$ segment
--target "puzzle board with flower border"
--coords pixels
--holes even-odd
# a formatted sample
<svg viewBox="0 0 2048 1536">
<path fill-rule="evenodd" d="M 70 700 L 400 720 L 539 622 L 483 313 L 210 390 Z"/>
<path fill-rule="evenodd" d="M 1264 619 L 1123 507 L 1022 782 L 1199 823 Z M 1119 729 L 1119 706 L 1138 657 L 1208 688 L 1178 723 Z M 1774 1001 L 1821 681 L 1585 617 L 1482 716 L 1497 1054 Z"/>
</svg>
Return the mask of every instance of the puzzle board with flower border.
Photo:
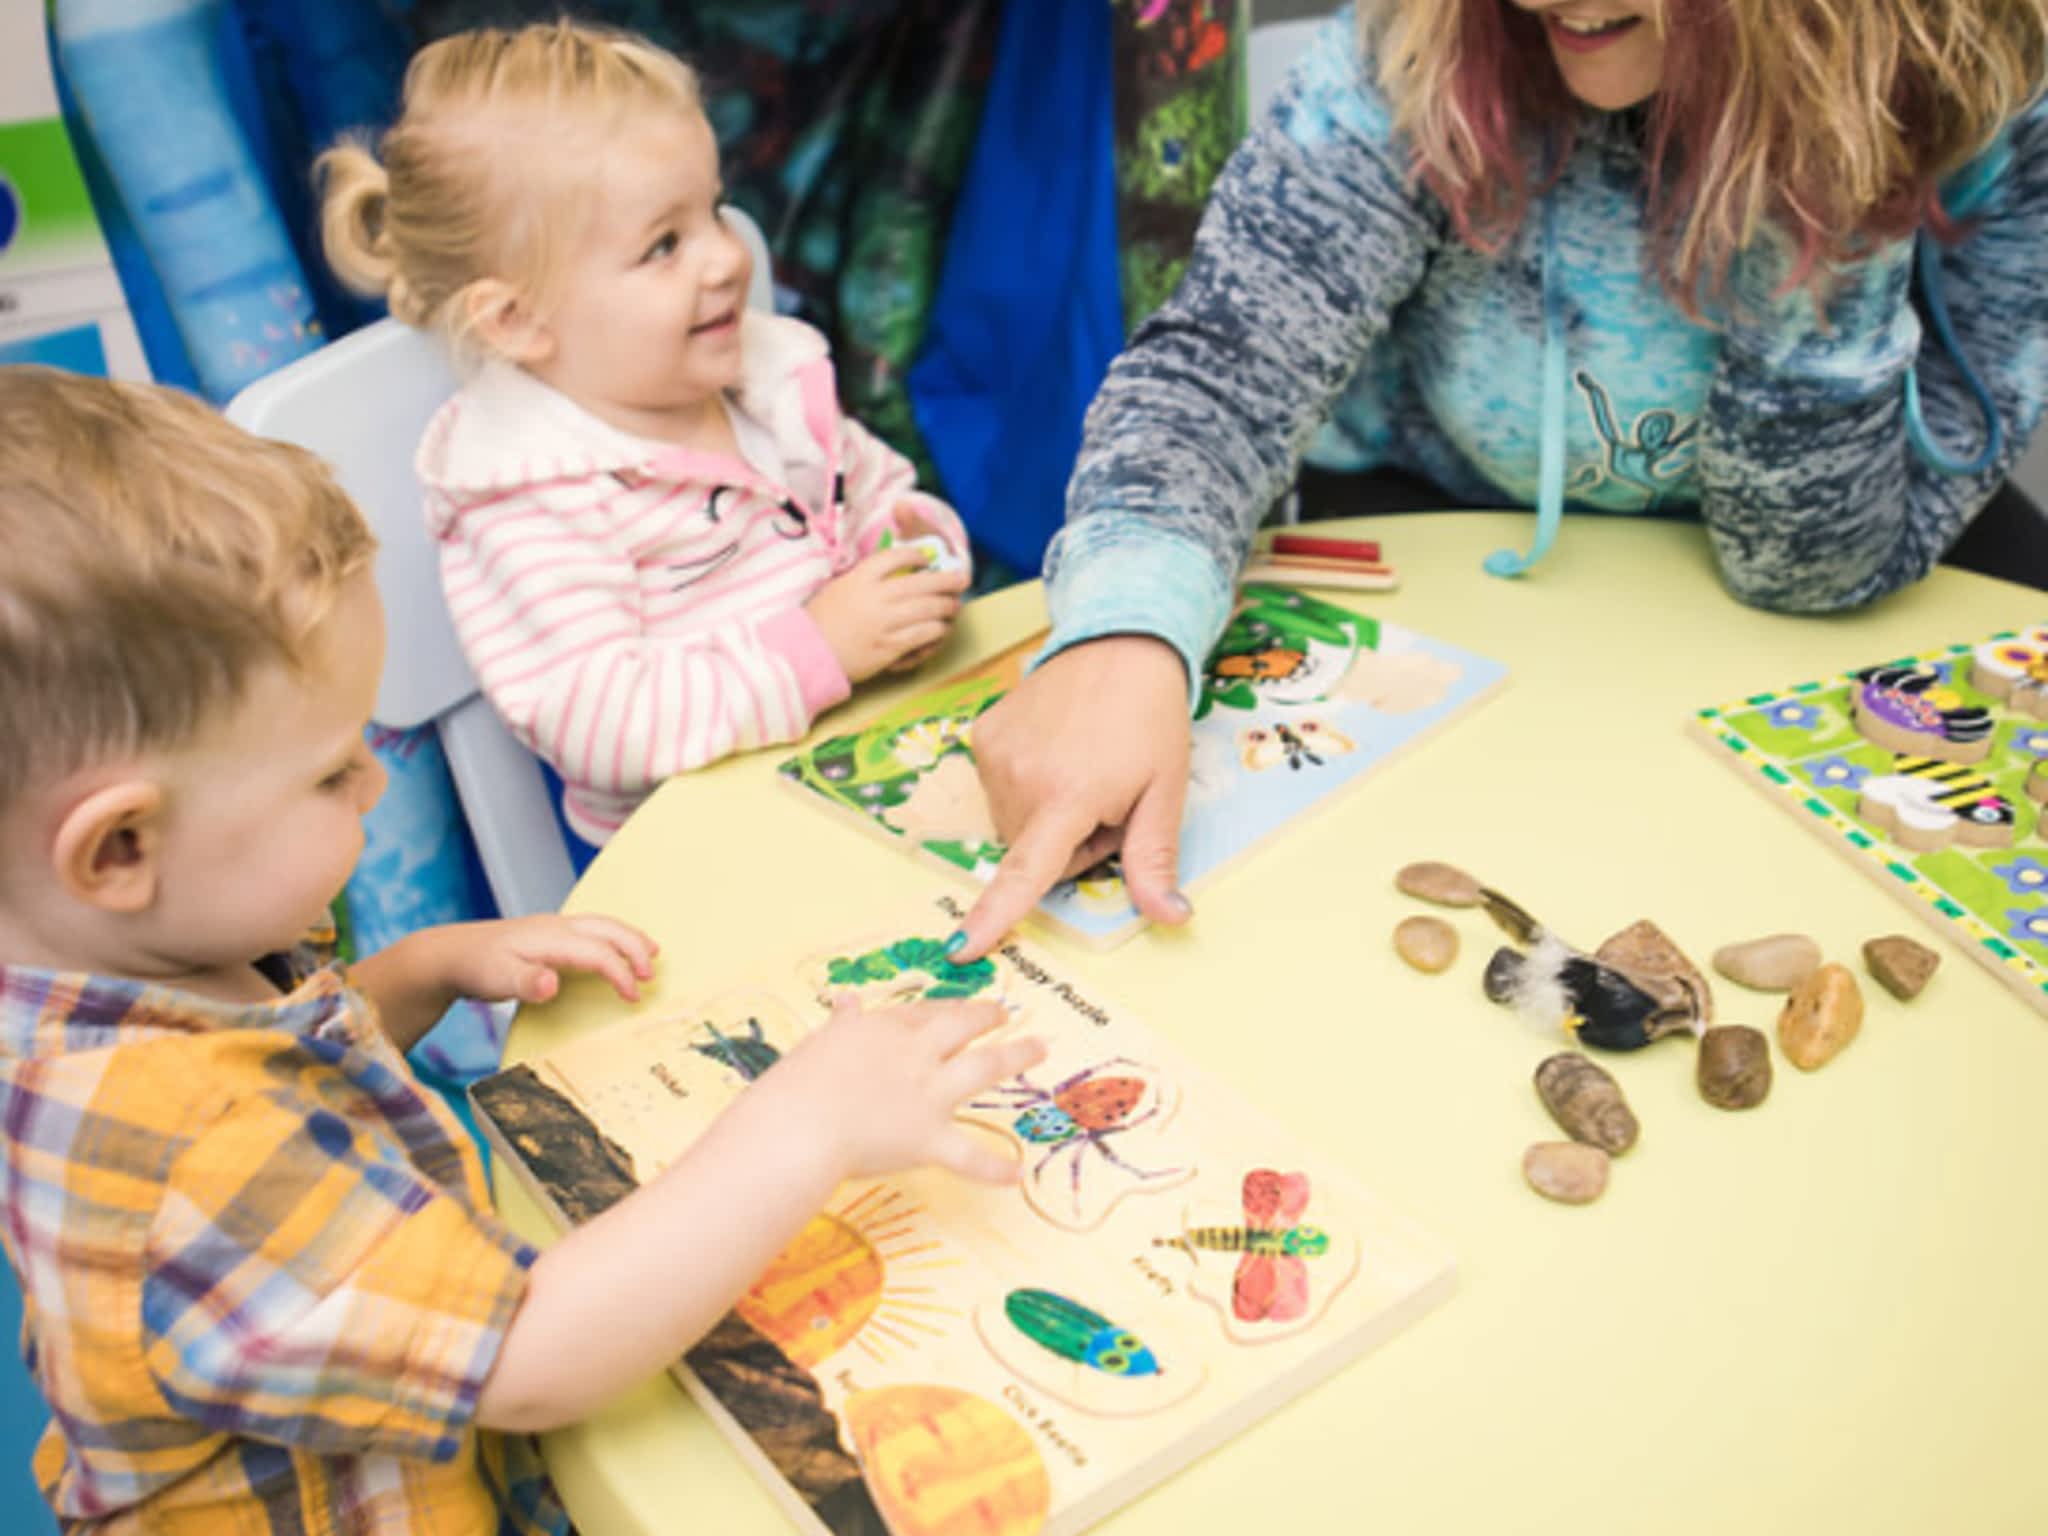
<svg viewBox="0 0 2048 1536">
<path fill-rule="evenodd" d="M 1189 889 L 1483 699 L 1507 675 L 1503 664 L 1285 586 L 1246 584 L 1234 615 L 1208 661 L 1191 734 L 1190 779 L 1179 854 L 1183 885 Z M 781 763 L 779 773 L 814 798 L 901 845 L 985 883 L 1002 855 L 972 761 L 973 722 L 1015 684 L 1044 639 L 1042 633 L 890 711 L 855 732 L 831 738 Z M 1039 912 L 1064 932 L 1101 948 L 1113 945 L 1143 926 L 1112 860 L 1054 888 Z"/>
<path fill-rule="evenodd" d="M 2042 811 L 2048 800 L 2048 626 L 1999 634 L 1699 711 L 1693 729 L 1751 781 L 2044 1013 L 2048 1013 L 2048 833 Z"/>
<path fill-rule="evenodd" d="M 1024 1032 L 1050 1045 L 1045 1063 L 969 1102 L 962 1118 L 1014 1153 L 1016 1184 L 984 1187 L 935 1170 L 845 1184 L 677 1369 L 677 1375 L 801 1529 L 838 1536 L 1061 1536 L 1082 1530 L 1404 1327 L 1449 1294 L 1454 1264 L 1436 1240 L 1174 1051 L 1085 977 L 1018 941 L 965 966 L 947 960 L 942 940 L 965 914 L 957 899 L 943 897 L 688 1008 L 629 1018 L 477 1083 L 471 1093 L 488 1139 L 535 1197 L 566 1225 L 589 1220 L 670 1165 L 734 1097 L 823 1022 L 841 993 L 874 1007 L 920 998 L 991 998 L 1008 1014 L 993 1038 Z"/>
</svg>

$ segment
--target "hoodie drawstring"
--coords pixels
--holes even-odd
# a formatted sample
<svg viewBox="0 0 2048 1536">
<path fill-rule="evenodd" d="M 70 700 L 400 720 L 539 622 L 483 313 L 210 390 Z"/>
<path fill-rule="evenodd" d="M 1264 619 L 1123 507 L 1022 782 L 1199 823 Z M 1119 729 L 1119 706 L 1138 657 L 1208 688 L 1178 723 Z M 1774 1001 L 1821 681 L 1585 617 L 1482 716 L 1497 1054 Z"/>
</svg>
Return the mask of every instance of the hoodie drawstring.
<svg viewBox="0 0 2048 1536">
<path fill-rule="evenodd" d="M 1561 277 L 1559 273 L 1555 187 L 1543 197 L 1541 286 L 1544 330 L 1539 427 L 1539 464 L 1536 530 L 1528 552 L 1500 549 L 1487 556 L 1483 568 L 1495 577 L 1512 578 L 1525 574 L 1553 548 L 1562 520 L 1565 475 L 1567 362 Z M 1956 336 L 1945 299 L 1938 242 L 1923 229 L 1915 238 L 1916 273 L 1934 335 L 1960 374 L 1985 423 L 1982 448 L 1971 458 L 1951 456 L 1934 441 L 1923 414 L 1916 369 L 1909 365 L 1905 380 L 1905 423 L 1908 440 L 1922 461 L 1938 473 L 1954 476 L 1981 475 L 2003 456 L 2006 440 L 2003 423 L 1988 388 L 1968 360 Z M 1986 154 L 1952 180 L 1944 201 L 1951 218 L 1967 218 L 1995 185 L 2012 156 L 2009 139 L 2002 137 Z"/>
<path fill-rule="evenodd" d="M 1936 337 L 1961 375 L 1985 422 L 1983 448 L 1971 459 L 1952 457 L 1936 444 L 1923 419 L 1916 367 L 1909 365 L 1905 380 L 1905 417 L 1908 439 L 1923 461 L 1939 473 L 1952 476 L 1975 476 L 1990 468 L 2003 454 L 2005 439 L 2002 421 L 1985 384 L 1969 363 L 1955 335 L 1945 301 L 1939 246 L 1924 229 L 1916 238 L 1915 253 L 1921 291 Z"/>
<path fill-rule="evenodd" d="M 2006 437 L 1997 408 L 1980 376 L 1972 368 L 1955 335 L 1945 300 L 1939 244 L 1924 229 L 1915 239 L 1916 276 L 1935 335 L 1960 374 L 1984 421 L 1985 441 L 1980 453 L 1967 460 L 1951 457 L 1934 442 L 1923 418 L 1916 372 L 1910 365 L 1905 380 L 1906 426 L 1909 440 L 1923 461 L 1939 473 L 1963 476 L 1981 474 L 2002 456 Z M 2002 131 L 1983 153 L 1946 180 L 1940 193 L 1944 211 L 1951 220 L 1960 222 L 1976 216 L 2000 183 L 2014 158 L 2010 130 Z"/>
<path fill-rule="evenodd" d="M 1491 553 L 1483 563 L 1487 573 L 1500 578 L 1516 578 L 1531 569 L 1553 546 L 1561 523 L 1565 482 L 1567 360 L 1564 333 L 1563 302 L 1556 249 L 1556 200 L 1554 188 L 1543 196 L 1541 289 L 1544 333 L 1541 386 L 1537 523 L 1534 538 L 1526 555 L 1505 548 Z"/>
</svg>

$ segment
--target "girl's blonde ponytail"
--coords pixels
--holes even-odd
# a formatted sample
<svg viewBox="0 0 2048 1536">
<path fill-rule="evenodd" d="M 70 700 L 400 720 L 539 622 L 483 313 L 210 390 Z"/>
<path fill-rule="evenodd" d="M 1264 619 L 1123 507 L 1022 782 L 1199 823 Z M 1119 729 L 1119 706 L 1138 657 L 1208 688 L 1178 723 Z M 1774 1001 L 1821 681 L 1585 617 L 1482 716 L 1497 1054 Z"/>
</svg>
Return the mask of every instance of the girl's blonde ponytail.
<svg viewBox="0 0 2048 1536">
<path fill-rule="evenodd" d="M 397 268 L 385 226 L 390 194 L 389 175 L 363 140 L 347 137 L 319 156 L 314 163 L 315 184 L 321 201 L 321 235 L 327 259 L 341 281 L 352 290 L 371 297 L 387 297 Z"/>
</svg>

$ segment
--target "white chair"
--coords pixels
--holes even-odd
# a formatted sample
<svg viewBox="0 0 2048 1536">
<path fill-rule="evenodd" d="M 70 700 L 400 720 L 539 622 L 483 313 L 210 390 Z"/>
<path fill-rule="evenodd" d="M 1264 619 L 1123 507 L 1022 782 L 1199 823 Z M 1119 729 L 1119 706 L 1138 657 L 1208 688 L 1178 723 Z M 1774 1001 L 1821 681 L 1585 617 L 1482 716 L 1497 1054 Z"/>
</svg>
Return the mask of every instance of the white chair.
<svg viewBox="0 0 2048 1536">
<path fill-rule="evenodd" d="M 494 899 L 505 916 L 557 910 L 573 884 L 571 865 L 537 760 L 518 744 L 481 694 L 455 637 L 441 593 L 437 554 L 423 517 L 423 495 L 412 468 L 415 449 L 429 419 L 457 385 L 440 343 L 388 318 L 351 334 L 246 388 L 227 406 L 227 418 L 253 433 L 306 447 L 331 464 L 343 488 L 359 505 L 381 541 L 375 569 L 390 636 L 373 719 L 390 729 L 435 724 Z M 765 240 L 751 217 L 728 207 L 726 217 L 754 255 L 750 307 L 772 309 L 772 280 Z"/>
<path fill-rule="evenodd" d="M 1265 111 L 1288 72 L 1324 23 L 1322 17 L 1255 24 L 1248 33 L 1246 51 L 1247 120 L 1255 123 Z"/>
</svg>

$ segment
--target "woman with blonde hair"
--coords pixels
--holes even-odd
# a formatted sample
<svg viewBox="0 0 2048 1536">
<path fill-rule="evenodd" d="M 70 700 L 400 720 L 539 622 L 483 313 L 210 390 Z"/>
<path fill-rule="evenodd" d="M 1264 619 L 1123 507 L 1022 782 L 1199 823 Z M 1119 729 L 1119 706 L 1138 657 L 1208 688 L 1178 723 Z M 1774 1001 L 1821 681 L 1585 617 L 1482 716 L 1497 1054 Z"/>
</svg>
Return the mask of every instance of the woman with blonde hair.
<svg viewBox="0 0 2048 1536">
<path fill-rule="evenodd" d="M 1489 558 L 1492 573 L 1518 575 L 1549 547 L 1563 509 L 1697 513 L 1727 588 L 1744 603 L 1792 613 L 1850 609 L 1923 578 L 1999 486 L 2038 422 L 2048 390 L 2048 116 L 2037 100 L 2048 55 L 2048 0 L 1366 0 L 1332 19 L 1219 180 L 1181 289 L 1134 337 L 1092 405 L 1062 531 L 1046 564 L 1054 627 L 1046 662 L 977 725 L 977 760 L 1008 855 L 958 941 L 977 956 L 1055 880 L 1120 848 L 1131 896 L 1154 921 L 1185 921 L 1175 853 L 1186 779 L 1189 684 L 1223 625 L 1251 534 L 1301 462 L 1419 475 L 1453 504 L 1537 506 L 1534 547 Z"/>
</svg>

